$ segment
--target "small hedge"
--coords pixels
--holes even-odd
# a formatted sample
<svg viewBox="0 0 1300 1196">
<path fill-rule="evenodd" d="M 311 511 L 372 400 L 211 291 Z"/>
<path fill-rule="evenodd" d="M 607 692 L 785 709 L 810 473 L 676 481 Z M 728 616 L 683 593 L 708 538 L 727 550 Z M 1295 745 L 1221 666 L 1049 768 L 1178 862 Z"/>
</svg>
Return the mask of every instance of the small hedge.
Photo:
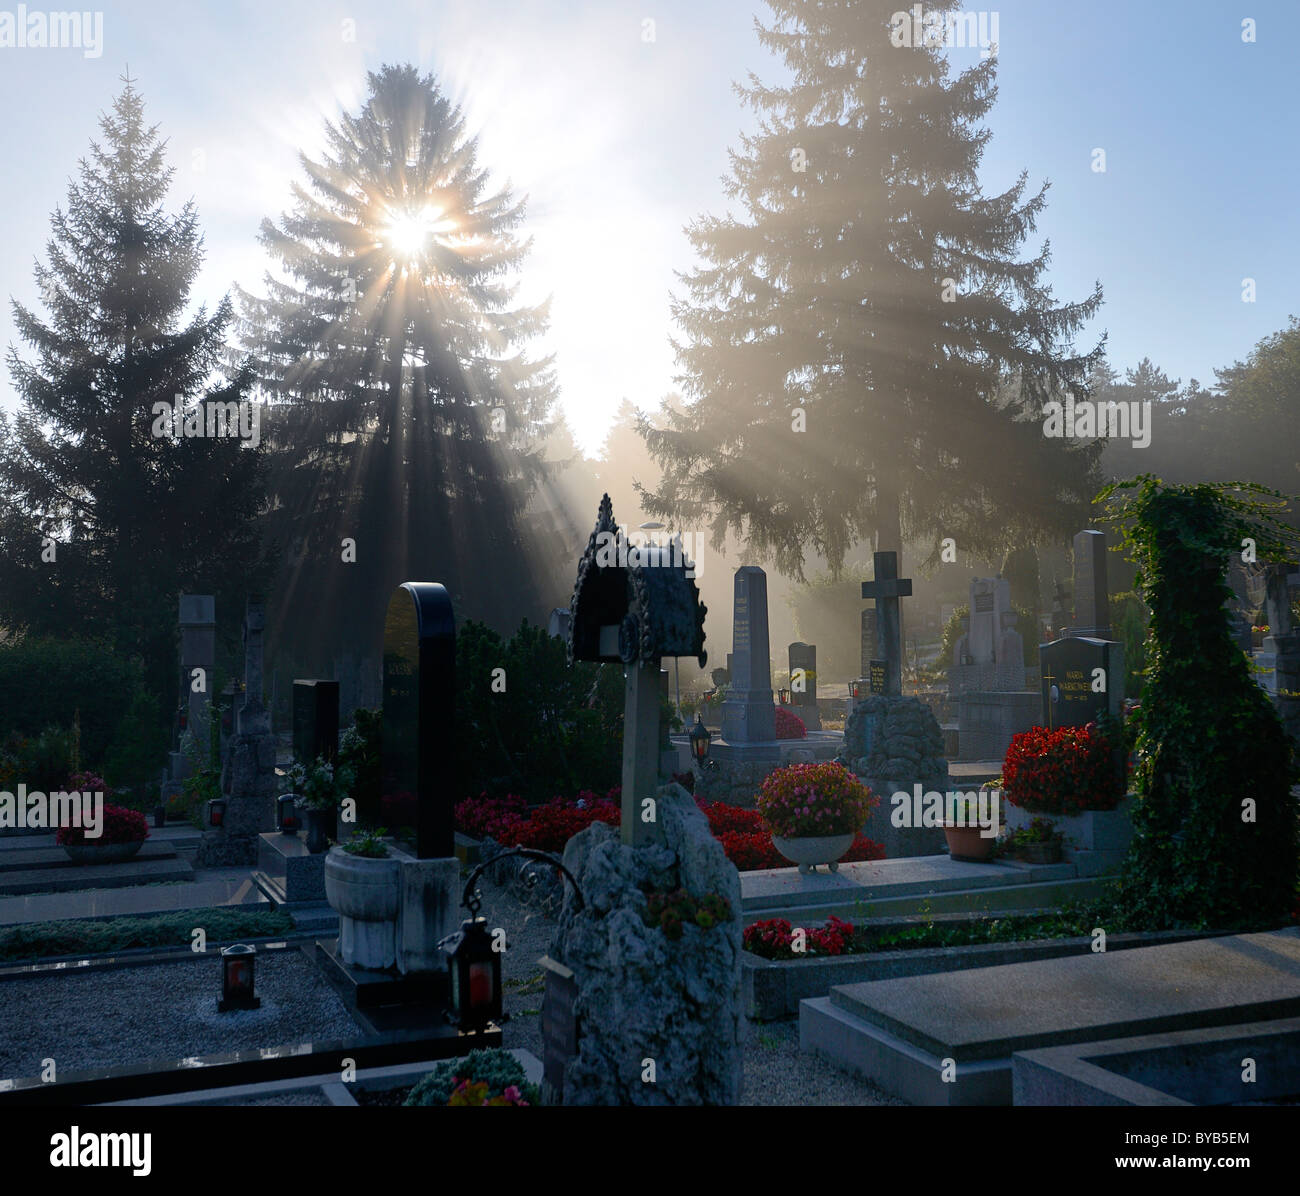
<svg viewBox="0 0 1300 1196">
<path fill-rule="evenodd" d="M 57 956 L 102 954 L 137 948 L 190 945 L 194 928 L 202 928 L 207 936 L 209 952 L 215 944 L 250 938 L 268 937 L 293 932 L 294 922 L 286 912 L 265 910 L 243 911 L 219 908 L 211 908 L 141 917 L 124 917 L 102 920 L 74 920 L 32 923 L 0 929 L 0 962 L 13 963 Z"/>
</svg>

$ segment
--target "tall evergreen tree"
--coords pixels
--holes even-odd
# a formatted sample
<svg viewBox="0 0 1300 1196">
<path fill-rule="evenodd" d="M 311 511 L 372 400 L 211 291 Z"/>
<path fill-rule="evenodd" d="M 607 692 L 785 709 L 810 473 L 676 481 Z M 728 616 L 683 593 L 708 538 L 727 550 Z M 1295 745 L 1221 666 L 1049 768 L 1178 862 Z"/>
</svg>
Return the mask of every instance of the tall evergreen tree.
<svg viewBox="0 0 1300 1196">
<path fill-rule="evenodd" d="M 736 212 L 698 220 L 687 231 L 704 264 L 684 276 L 687 292 L 673 307 L 686 338 L 678 348 L 688 409 L 642 429 L 666 473 L 645 507 L 685 527 L 734 528 L 784 572 L 800 577 L 806 553 L 819 553 L 837 570 L 854 544 L 874 537 L 879 548 L 901 551 L 903 537 L 932 542 L 935 561 L 943 537 L 955 538 L 959 550 L 994 558 L 1012 545 L 1075 529 L 1097 484 L 1094 447 L 1044 439 L 1042 405 L 1070 388 L 1085 389 L 1087 367 L 1101 353 L 1075 354 L 1071 339 L 1101 303 L 1100 286 L 1084 301 L 1057 305 L 1042 279 L 1049 247 L 1026 259 L 1016 257 L 1044 207 L 1046 187 L 1027 195 L 1025 176 L 1001 195 L 984 197 L 976 174 L 989 134 L 979 123 L 995 100 L 995 57 L 951 77 L 940 47 L 902 44 L 897 0 L 768 0 L 776 20 L 758 27 L 760 41 L 782 57 L 793 78 L 789 86 L 767 86 L 754 77 L 739 92 L 762 116 L 761 130 L 732 154 L 727 190 Z M 952 12 L 958 0 L 926 4 L 931 14 Z"/>
<path fill-rule="evenodd" d="M 7 628 L 106 638 L 122 653 L 144 659 L 148 684 L 168 705 L 175 701 L 177 593 L 186 590 L 213 592 L 232 601 L 257 577 L 258 541 L 254 523 L 262 505 L 262 455 L 233 438 L 159 436 L 154 404 L 240 401 L 251 383 L 250 371 L 221 374 L 226 329 L 233 315 L 229 300 L 186 317 L 188 298 L 204 254 L 193 202 L 172 214 L 164 206 L 172 176 L 156 126 L 146 125 L 142 98 L 129 77 L 67 193 L 67 208 L 54 211 L 46 261 L 34 270 L 46 317 L 13 302 L 17 331 L 36 353 L 29 361 L 11 345 L 7 361 L 24 406 L 11 420 L 0 419 L 0 620 Z"/>
<path fill-rule="evenodd" d="M 263 221 L 261 240 L 281 271 L 265 278 L 265 298 L 245 296 L 245 342 L 257 360 L 261 385 L 273 399 L 275 535 L 288 549 L 275 626 L 300 658 L 324 659 L 342 635 L 377 635 L 392 587 L 411 577 L 444 581 L 459 611 L 508 631 L 541 608 L 521 528 L 528 496 L 545 474 L 542 444 L 555 394 L 549 359 L 532 360 L 523 345 L 545 328 L 545 308 L 513 307 L 514 287 L 508 279 L 528 250 L 512 233 L 523 220 L 523 205 L 506 190 L 491 193 L 460 110 L 412 67 L 387 67 L 369 77 L 369 96 L 360 111 L 327 125 L 327 150 L 319 162 L 302 157 L 307 185 L 295 185 L 296 206 L 277 223 Z M 355 541 L 355 566 L 344 558 L 343 539 Z M 499 583 L 505 564 L 516 570 L 513 585 Z"/>
</svg>

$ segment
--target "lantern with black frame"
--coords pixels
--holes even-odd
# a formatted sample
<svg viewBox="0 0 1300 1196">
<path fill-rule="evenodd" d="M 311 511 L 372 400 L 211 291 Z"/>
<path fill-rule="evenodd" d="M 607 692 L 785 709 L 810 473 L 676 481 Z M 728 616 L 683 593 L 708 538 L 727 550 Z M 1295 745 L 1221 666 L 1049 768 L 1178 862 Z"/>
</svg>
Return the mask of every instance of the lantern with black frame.
<svg viewBox="0 0 1300 1196">
<path fill-rule="evenodd" d="M 494 1024 L 504 1020 L 502 1009 L 501 951 L 496 948 L 485 918 L 479 915 L 481 897 L 475 888 L 478 878 L 489 865 L 517 855 L 547 863 L 561 872 L 573 887 L 578 911 L 585 907 L 582 895 L 573 876 L 558 858 L 548 853 L 526 848 L 516 848 L 494 856 L 474 869 L 466 881 L 461 904 L 471 913 L 460 929 L 441 941 L 440 946 L 446 956 L 450 975 L 450 1018 L 463 1034 L 475 1034 L 492 1029 Z"/>
<path fill-rule="evenodd" d="M 226 801 L 222 799 L 210 799 L 207 803 L 207 822 L 210 827 L 218 828 L 224 826 L 224 816 L 226 809 Z"/>
<path fill-rule="evenodd" d="M 718 767 L 716 761 L 708 760 L 709 745 L 711 740 L 711 734 L 703 723 L 701 715 L 697 714 L 695 723 L 690 732 L 688 737 L 693 758 L 701 769 Z"/>
<path fill-rule="evenodd" d="M 259 1009 L 261 1003 L 254 990 L 256 952 L 253 947 L 243 944 L 236 944 L 222 950 L 222 995 L 218 1002 L 218 1012 Z"/>
<path fill-rule="evenodd" d="M 277 798 L 277 826 L 281 833 L 295 836 L 301 822 L 297 807 L 297 794 L 285 794 Z"/>
</svg>

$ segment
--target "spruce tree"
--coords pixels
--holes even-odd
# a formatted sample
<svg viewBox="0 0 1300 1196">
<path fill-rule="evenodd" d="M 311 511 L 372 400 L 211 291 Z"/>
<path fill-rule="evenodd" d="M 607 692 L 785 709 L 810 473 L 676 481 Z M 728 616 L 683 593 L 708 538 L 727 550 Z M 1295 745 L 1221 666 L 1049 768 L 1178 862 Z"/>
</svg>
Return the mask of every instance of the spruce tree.
<svg viewBox="0 0 1300 1196">
<path fill-rule="evenodd" d="M 7 361 L 24 406 L 0 426 L 0 620 L 9 630 L 102 638 L 145 663 L 147 685 L 169 708 L 176 700 L 177 595 L 184 590 L 211 592 L 235 608 L 255 579 L 259 553 L 255 520 L 262 506 L 261 453 L 233 437 L 160 437 L 155 404 L 234 402 L 244 398 L 252 378 L 247 370 L 222 375 L 231 303 L 186 314 L 190 291 L 204 258 L 197 214 L 192 201 L 170 214 L 164 206 L 173 174 L 156 126 L 146 125 L 142 97 L 129 77 L 67 191 L 67 209 L 55 209 L 46 260 L 34 268 L 45 317 L 14 301 L 18 333 L 35 352 L 29 361 L 11 345 Z"/>
<path fill-rule="evenodd" d="M 1045 206 L 1046 186 L 1029 193 L 1025 175 L 1000 195 L 982 195 L 977 172 L 989 134 L 980 124 L 995 99 L 995 56 L 952 77 L 939 47 L 900 44 L 897 1 L 768 0 L 776 19 L 758 27 L 760 41 L 783 59 L 793 79 L 787 86 L 768 86 L 753 76 L 739 94 L 761 114 L 761 129 L 732 154 L 726 190 L 733 211 L 697 220 L 687 231 L 703 264 L 683 276 L 687 292 L 673 306 L 685 338 L 677 345 L 688 409 L 641 427 L 666 473 L 644 507 L 684 527 L 710 525 L 715 538 L 732 528 L 785 573 L 800 577 L 807 554 L 822 555 L 836 571 L 854 544 L 875 538 L 877 548 L 901 551 L 903 536 L 931 544 L 937 561 L 947 536 L 961 552 L 995 559 L 1012 546 L 1075 531 L 1097 486 L 1095 447 L 1044 439 L 1042 404 L 1072 388 L 1084 394 L 1087 368 L 1102 350 L 1076 355 L 1072 338 L 1100 304 L 1100 286 L 1082 302 L 1057 304 L 1043 280 L 1050 249 L 1018 257 Z M 926 5 L 931 14 L 953 11 L 957 0 Z"/>
<path fill-rule="evenodd" d="M 414 68 L 388 66 L 369 76 L 369 95 L 361 109 L 327 125 L 327 149 L 319 161 L 301 158 L 307 183 L 294 186 L 295 207 L 278 222 L 263 221 L 261 240 L 279 270 L 266 276 L 264 297 L 244 296 L 246 344 L 256 359 L 260 385 L 272 399 L 274 536 L 287 550 L 274 627 L 300 658 L 324 661 L 343 635 L 377 637 L 389 594 L 404 579 L 439 580 L 448 586 L 458 613 L 508 630 L 542 608 L 529 555 L 547 550 L 524 542 L 522 527 L 528 497 L 545 475 L 542 447 L 556 393 L 549 360 L 533 360 L 523 346 L 545 328 L 545 308 L 515 307 L 511 278 L 528 248 L 514 237 L 524 206 L 506 190 L 492 192 L 460 110 Z M 344 539 L 355 545 L 355 564 L 345 559 Z"/>
</svg>

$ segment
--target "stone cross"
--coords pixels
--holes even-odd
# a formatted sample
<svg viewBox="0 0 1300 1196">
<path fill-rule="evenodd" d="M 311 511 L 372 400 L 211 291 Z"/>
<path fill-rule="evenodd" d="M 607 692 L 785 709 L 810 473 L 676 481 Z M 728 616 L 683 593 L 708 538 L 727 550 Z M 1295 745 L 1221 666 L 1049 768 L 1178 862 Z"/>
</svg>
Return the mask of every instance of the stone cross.
<svg viewBox="0 0 1300 1196">
<path fill-rule="evenodd" d="M 888 552 L 874 552 L 874 581 L 861 584 L 862 599 L 875 599 L 877 616 L 878 641 L 882 656 L 886 663 L 886 679 L 885 694 L 900 697 L 902 692 L 901 673 L 902 659 L 900 598 L 912 595 L 912 580 L 898 578 L 897 553 Z"/>
</svg>

